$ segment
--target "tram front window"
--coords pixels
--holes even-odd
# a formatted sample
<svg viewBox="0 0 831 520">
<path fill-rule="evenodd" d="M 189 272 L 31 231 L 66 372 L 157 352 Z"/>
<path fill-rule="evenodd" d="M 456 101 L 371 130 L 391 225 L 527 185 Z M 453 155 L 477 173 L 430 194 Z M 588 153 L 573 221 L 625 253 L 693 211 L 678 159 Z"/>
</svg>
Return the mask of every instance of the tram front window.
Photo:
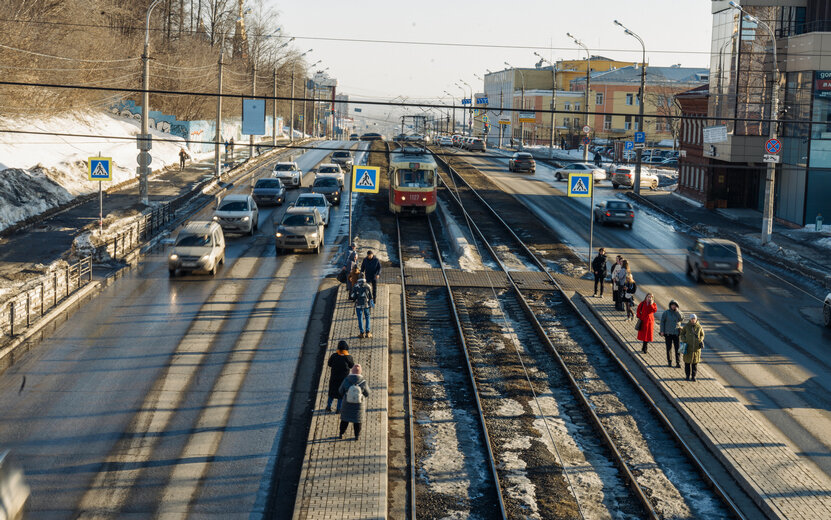
<svg viewBox="0 0 831 520">
<path fill-rule="evenodd" d="M 399 169 L 397 173 L 398 186 L 406 188 L 432 188 L 434 185 L 434 172 L 430 170 L 421 170 Z"/>
</svg>

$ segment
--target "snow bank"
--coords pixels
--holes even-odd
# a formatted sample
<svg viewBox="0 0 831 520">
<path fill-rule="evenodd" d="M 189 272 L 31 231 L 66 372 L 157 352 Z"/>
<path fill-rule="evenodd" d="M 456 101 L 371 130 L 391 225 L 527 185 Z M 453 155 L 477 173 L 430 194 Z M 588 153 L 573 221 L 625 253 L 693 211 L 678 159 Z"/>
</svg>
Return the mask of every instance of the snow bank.
<svg viewBox="0 0 831 520">
<path fill-rule="evenodd" d="M 67 202 L 78 196 L 97 191 L 97 182 L 87 180 L 87 157 L 94 156 L 112 157 L 114 163 L 113 184 L 130 180 L 136 176 L 136 140 L 117 138 L 133 137 L 140 132 L 140 121 L 100 111 L 70 113 L 42 119 L 0 117 L 0 127 L 10 130 L 41 132 L 45 134 L 0 133 L 0 231 L 15 223 Z M 151 152 L 153 170 L 177 163 L 183 140 L 171 134 L 150 130 L 154 137 L 175 140 L 171 142 L 154 141 Z M 103 137 L 69 137 L 47 134 L 66 133 Z"/>
</svg>

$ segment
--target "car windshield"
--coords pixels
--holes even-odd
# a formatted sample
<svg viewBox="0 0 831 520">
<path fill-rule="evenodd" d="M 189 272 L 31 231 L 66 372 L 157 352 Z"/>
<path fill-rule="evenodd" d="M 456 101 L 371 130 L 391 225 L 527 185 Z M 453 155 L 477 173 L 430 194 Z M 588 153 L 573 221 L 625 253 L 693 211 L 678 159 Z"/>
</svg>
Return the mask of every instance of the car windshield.
<svg viewBox="0 0 831 520">
<path fill-rule="evenodd" d="M 586 169 L 584 165 L 576 163 L 575 163 L 568 166 L 567 169 L 580 170 Z"/>
<path fill-rule="evenodd" d="M 399 169 L 397 172 L 397 182 L 400 187 L 423 188 L 429 188 L 433 186 L 434 182 L 434 172 L 431 170 L 425 170 Z"/>
<path fill-rule="evenodd" d="M 255 188 L 259 188 L 278 189 L 281 187 L 281 182 L 277 179 L 260 179 L 255 183 Z"/>
<path fill-rule="evenodd" d="M 339 186 L 338 181 L 333 178 L 319 178 L 314 181 L 313 187 L 335 187 Z"/>
<path fill-rule="evenodd" d="M 210 235 L 181 234 L 180 234 L 176 242 L 175 246 L 190 247 L 197 247 L 210 245 L 211 242 Z"/>
<path fill-rule="evenodd" d="M 218 211 L 227 211 L 231 212 L 236 211 L 248 211 L 248 206 L 247 201 L 241 201 L 236 200 L 224 202 L 219 206 Z"/>
<path fill-rule="evenodd" d="M 316 207 L 325 205 L 325 198 L 321 197 L 299 197 L 296 202 L 294 206 L 301 207 Z"/>
<path fill-rule="evenodd" d="M 286 215 L 283 220 L 282 223 L 283 226 L 314 226 L 314 217 L 311 215 L 301 215 L 295 214 L 293 215 Z"/>
<path fill-rule="evenodd" d="M 516 155 L 517 159 L 528 159 L 532 158 L 531 154 L 525 153 L 521 153 Z"/>
<path fill-rule="evenodd" d="M 348 152 L 334 152 L 333 155 L 333 157 L 351 157 L 351 154 Z"/>
<path fill-rule="evenodd" d="M 705 256 L 721 258 L 736 258 L 737 256 L 735 246 L 728 244 L 720 244 L 716 245 L 710 245 L 706 246 L 704 253 Z"/>
<path fill-rule="evenodd" d="M 293 164 L 276 164 L 274 168 L 274 171 L 291 171 L 295 169 Z"/>
<path fill-rule="evenodd" d="M 625 209 L 630 209 L 630 207 L 628 203 L 619 201 L 609 201 L 607 204 L 607 208 L 610 209 L 618 209 L 616 210 Z"/>
<path fill-rule="evenodd" d="M 339 169 L 334 167 L 321 167 L 319 170 L 320 173 L 339 173 Z"/>
</svg>

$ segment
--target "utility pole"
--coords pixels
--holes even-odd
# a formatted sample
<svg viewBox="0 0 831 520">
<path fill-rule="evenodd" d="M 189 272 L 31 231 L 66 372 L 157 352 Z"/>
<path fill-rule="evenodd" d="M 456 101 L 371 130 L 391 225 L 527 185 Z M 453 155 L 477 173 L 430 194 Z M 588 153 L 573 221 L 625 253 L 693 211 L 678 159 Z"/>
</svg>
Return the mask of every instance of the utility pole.
<svg viewBox="0 0 831 520">
<path fill-rule="evenodd" d="M 151 137 L 149 134 L 149 29 L 151 13 L 154 8 L 161 0 L 154 0 L 147 10 L 146 15 L 146 26 L 144 46 L 142 57 L 143 65 L 142 90 L 142 108 L 141 135 L 138 140 L 137 146 L 140 151 L 139 158 L 145 157 L 149 158 L 149 151 L 151 147 Z M 146 164 L 139 164 L 137 171 L 139 178 L 139 192 L 140 202 L 145 205 L 149 205 L 149 196 L 148 179 L 150 171 L 149 160 Z"/>
<path fill-rule="evenodd" d="M 273 96 L 274 96 L 272 109 L 272 146 L 276 148 L 277 141 L 277 137 L 276 133 L 277 129 L 277 122 L 276 124 L 277 116 L 277 81 L 276 66 L 273 69 Z"/>
<path fill-rule="evenodd" d="M 222 137 L 222 127 L 221 123 L 222 111 L 223 68 L 223 53 L 224 55 L 223 45 L 220 49 L 218 64 L 218 91 L 216 113 L 215 157 L 215 178 L 218 179 L 221 177 L 222 169 L 222 159 L 221 155 Z"/>
<path fill-rule="evenodd" d="M 556 94 L 557 90 L 556 83 L 556 65 L 543 57 L 536 52 L 533 53 L 537 56 L 540 57 L 541 61 L 549 64 L 552 69 L 552 97 L 550 105 L 551 111 L 551 122 L 549 144 L 549 158 L 553 159 L 554 140 L 555 138 L 555 121 L 556 99 Z"/>
<path fill-rule="evenodd" d="M 256 96 L 256 86 L 257 68 L 257 64 L 256 60 L 252 59 L 252 98 Z M 249 159 L 254 158 L 254 142 L 255 138 L 253 134 L 249 135 Z"/>
<path fill-rule="evenodd" d="M 638 126 L 637 131 L 644 132 L 644 107 L 645 85 L 645 69 L 646 65 L 645 52 L 645 45 L 643 41 L 637 34 L 633 32 L 616 19 L 613 23 L 624 29 L 625 34 L 633 37 L 638 40 L 642 48 L 641 78 L 638 96 L 639 107 Z M 640 184 L 642 165 L 642 148 L 638 148 L 636 159 L 636 164 L 633 191 L 636 194 L 640 194 Z"/>
<path fill-rule="evenodd" d="M 296 62 L 292 64 L 291 81 L 291 88 L 290 115 L 290 123 L 289 127 L 290 141 L 292 144 L 294 140 L 294 121 L 295 117 L 294 110 L 294 96 L 295 74 L 295 68 Z"/>
<path fill-rule="evenodd" d="M 308 88 L 308 79 L 304 79 L 304 85 L 303 108 L 303 130 L 304 138 L 309 135 L 307 126 L 308 114 L 307 108 Z"/>
</svg>

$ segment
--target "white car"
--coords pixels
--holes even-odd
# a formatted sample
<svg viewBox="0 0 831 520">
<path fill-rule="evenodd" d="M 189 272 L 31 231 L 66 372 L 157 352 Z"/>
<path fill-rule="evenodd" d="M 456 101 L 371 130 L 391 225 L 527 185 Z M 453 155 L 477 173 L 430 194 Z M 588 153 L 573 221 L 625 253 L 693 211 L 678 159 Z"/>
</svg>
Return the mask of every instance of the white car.
<svg viewBox="0 0 831 520">
<path fill-rule="evenodd" d="M 301 187 L 302 183 L 303 172 L 298 166 L 296 162 L 277 162 L 273 168 L 272 177 L 280 179 L 284 186 L 297 188 Z"/>
<path fill-rule="evenodd" d="M 576 162 L 574 163 L 568 164 L 561 168 L 555 170 L 554 174 L 558 181 L 562 181 L 567 180 L 570 173 L 592 173 L 593 175 L 594 182 L 598 182 L 606 180 L 606 172 L 602 169 L 588 163 Z"/>
<path fill-rule="evenodd" d="M 250 234 L 252 237 L 258 228 L 258 221 L 259 217 L 258 208 L 252 196 L 243 194 L 229 194 L 218 203 L 214 212 L 213 220 L 219 224 L 223 231 L 245 233 Z"/>
<path fill-rule="evenodd" d="M 607 169 L 613 188 L 618 189 L 619 187 L 630 188 L 634 187 L 635 167 L 629 166 L 615 166 Z M 659 182 L 659 178 L 655 175 L 651 173 L 642 167 L 641 171 L 640 182 L 641 188 L 653 189 L 657 189 Z"/>
<path fill-rule="evenodd" d="M 825 326 L 831 328 L 831 292 L 825 298 L 823 308 L 823 318 Z"/>
<path fill-rule="evenodd" d="M 452 146 L 453 142 L 451 137 L 443 136 L 438 139 L 438 144 L 441 146 Z"/>
<path fill-rule="evenodd" d="M 319 166 L 315 174 L 315 178 L 324 177 L 333 177 L 337 179 L 341 188 L 343 188 L 345 180 L 344 176 L 344 172 L 338 164 L 330 163 L 324 163 Z"/>
<path fill-rule="evenodd" d="M 323 219 L 325 226 L 328 226 L 330 217 L 330 209 L 331 205 L 323 194 L 313 193 L 302 193 L 292 205 L 292 207 L 305 208 L 316 208 Z"/>
</svg>

